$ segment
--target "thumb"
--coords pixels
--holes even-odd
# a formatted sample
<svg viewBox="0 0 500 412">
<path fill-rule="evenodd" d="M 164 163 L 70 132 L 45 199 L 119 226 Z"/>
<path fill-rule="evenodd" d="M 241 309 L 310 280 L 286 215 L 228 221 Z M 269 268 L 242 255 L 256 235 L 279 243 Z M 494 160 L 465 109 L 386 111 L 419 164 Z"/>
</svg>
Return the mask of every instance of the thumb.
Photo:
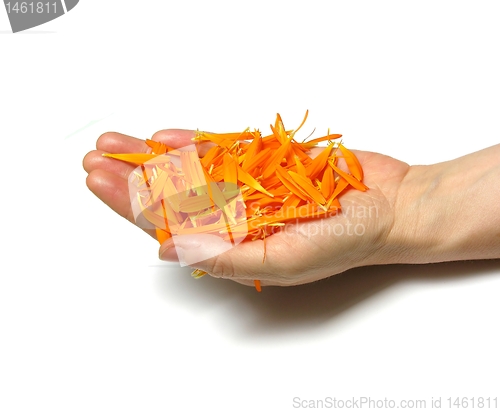
<svg viewBox="0 0 500 412">
<path fill-rule="evenodd" d="M 206 272 L 215 277 L 222 278 L 230 278 L 236 280 L 270 279 L 279 269 L 268 260 L 264 260 L 264 246 L 262 240 L 243 242 L 235 246 L 215 235 L 197 234 L 176 236 L 164 242 L 160 247 L 159 256 L 161 260 L 178 262 L 183 266 L 188 265 Z"/>
<path fill-rule="evenodd" d="M 199 266 L 198 263 L 217 256 L 224 253 L 233 247 L 232 243 L 224 241 L 220 236 L 209 234 L 194 234 L 192 235 L 182 235 L 173 237 L 161 245 L 159 254 L 161 260 L 172 261 L 178 261 L 182 267 L 187 266 Z"/>
</svg>

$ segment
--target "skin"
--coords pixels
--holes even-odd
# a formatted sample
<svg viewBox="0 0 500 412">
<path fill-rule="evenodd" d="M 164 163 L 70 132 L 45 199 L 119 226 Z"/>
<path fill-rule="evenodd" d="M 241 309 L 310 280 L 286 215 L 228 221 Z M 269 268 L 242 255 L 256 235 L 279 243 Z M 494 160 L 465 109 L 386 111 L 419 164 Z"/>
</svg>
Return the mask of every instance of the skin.
<svg viewBox="0 0 500 412">
<path fill-rule="evenodd" d="M 416 264 L 460 260 L 500 258 L 500 186 L 496 183 L 500 172 L 500 144 L 454 160 L 427 166 L 410 166 L 403 162 L 381 154 L 354 150 L 364 170 L 364 182 L 370 189 L 365 192 L 350 190 L 339 198 L 344 212 L 334 217 L 287 225 L 285 230 L 276 233 L 266 239 L 266 258 L 263 263 L 264 241 L 244 242 L 226 252 L 202 261 L 193 266 L 219 278 L 226 278 L 251 286 L 256 278 L 264 285 L 292 286 L 316 281 L 358 266 L 400 263 Z M 130 208 L 127 178 L 135 166 L 113 159 L 103 157 L 102 153 L 130 153 L 149 152 L 148 146 L 140 139 L 114 132 L 104 133 L 98 140 L 95 150 L 88 153 L 83 160 L 83 165 L 88 174 L 87 185 L 92 192 L 117 213 L 134 224 L 134 219 Z M 159 250 L 160 260 L 178 261 L 177 252 L 203 254 L 209 246 L 189 237 L 183 240 L 179 237 L 175 249 L 172 240 L 164 241 Z M 193 130 L 160 130 L 151 138 L 173 147 L 182 147 L 192 143 Z M 199 149 L 201 157 L 208 148 L 203 146 Z"/>
</svg>

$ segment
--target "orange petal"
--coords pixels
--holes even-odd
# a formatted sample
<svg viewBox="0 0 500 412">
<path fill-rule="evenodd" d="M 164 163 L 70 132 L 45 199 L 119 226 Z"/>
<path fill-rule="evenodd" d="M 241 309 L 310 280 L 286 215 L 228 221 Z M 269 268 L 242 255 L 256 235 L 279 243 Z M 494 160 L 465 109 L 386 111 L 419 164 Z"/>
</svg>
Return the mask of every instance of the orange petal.
<svg viewBox="0 0 500 412">
<path fill-rule="evenodd" d="M 298 206 L 302 200 L 302 199 L 294 194 L 291 194 L 285 201 L 283 204 L 282 209 L 290 208 L 294 208 Z"/>
<path fill-rule="evenodd" d="M 321 190 L 323 195 L 326 199 L 330 199 L 329 198 L 333 192 L 335 187 L 335 181 L 333 170 L 331 167 L 327 167 L 324 172 L 321 184 Z"/>
<path fill-rule="evenodd" d="M 277 166 L 276 170 L 276 174 L 283 184 L 284 185 L 295 195 L 301 199 L 307 201 L 308 199 L 307 195 L 306 195 L 300 187 L 293 180 L 288 174 L 281 166 Z"/>
<path fill-rule="evenodd" d="M 360 181 L 363 179 L 363 173 L 361 165 L 359 161 L 355 155 L 341 144 L 339 144 L 339 147 L 343 155 L 349 169 L 351 173 L 354 177 Z"/>
<path fill-rule="evenodd" d="M 271 197 L 273 197 L 273 195 L 269 192 L 256 181 L 250 174 L 246 172 L 239 166 L 237 166 L 238 172 L 238 180 L 254 189 Z"/>
<path fill-rule="evenodd" d="M 308 115 L 308 110 L 306 110 L 306 112 L 301 124 L 300 124 L 298 128 L 293 131 L 292 136 L 293 138 L 295 135 L 301 128 L 305 123 L 307 119 Z"/>
<path fill-rule="evenodd" d="M 277 166 L 279 166 L 284 158 L 287 157 L 287 152 L 289 148 L 290 142 L 288 139 L 279 149 L 275 151 L 273 155 L 268 158 L 268 159 L 264 164 L 262 170 L 262 174 L 264 178 L 268 177 L 275 172 Z"/>
<path fill-rule="evenodd" d="M 343 136 L 340 134 L 328 134 L 328 135 L 305 142 L 301 143 L 301 147 L 302 146 L 306 148 L 310 148 L 314 146 L 318 143 L 325 141 L 334 140 L 339 138 Z"/>
<path fill-rule="evenodd" d="M 217 157 L 225 150 L 220 147 L 221 146 L 212 146 L 214 147 L 210 148 L 203 158 L 200 159 L 200 161 L 204 167 L 208 169 L 214 162 Z"/>
<path fill-rule="evenodd" d="M 161 244 L 167 240 L 172 237 L 171 233 L 165 230 L 164 230 L 157 228 L 156 229 L 156 236 L 159 243 Z"/>
<path fill-rule="evenodd" d="M 226 153 L 225 153 L 223 158 L 224 178 L 224 182 L 228 183 L 232 183 L 236 185 L 238 181 L 238 176 L 237 165 L 233 158 L 230 154 Z"/>
<path fill-rule="evenodd" d="M 267 159 L 271 150 L 270 148 L 266 148 L 259 152 L 256 156 L 248 158 L 248 156 L 243 163 L 242 168 L 244 171 L 251 172 L 257 167 L 261 165 L 264 159 Z"/>
<path fill-rule="evenodd" d="M 316 202 L 321 205 L 325 205 L 326 201 L 324 197 L 318 189 L 314 186 L 312 184 L 309 179 L 298 174 L 292 171 L 288 171 L 288 173 L 297 184 L 299 186 Z"/>
<path fill-rule="evenodd" d="M 310 179 L 316 178 L 325 167 L 332 150 L 333 144 L 331 144 L 323 150 L 317 157 L 313 159 L 310 165 L 306 167 L 307 175 Z"/>
<path fill-rule="evenodd" d="M 155 154 L 163 154 L 169 151 L 174 149 L 168 146 L 163 143 L 149 139 L 148 138 L 145 142 L 148 146 L 152 148 L 152 152 Z"/>
<path fill-rule="evenodd" d="M 297 173 L 302 176 L 305 177 L 307 177 L 307 173 L 305 168 L 301 161 L 300 160 L 299 156 L 295 155 L 294 158 L 297 169 Z"/>
<path fill-rule="evenodd" d="M 342 177 L 352 186 L 357 189 L 363 191 L 367 191 L 368 187 L 351 175 L 343 171 L 334 165 L 332 161 L 330 160 L 329 162 L 331 166 L 338 175 Z"/>
</svg>

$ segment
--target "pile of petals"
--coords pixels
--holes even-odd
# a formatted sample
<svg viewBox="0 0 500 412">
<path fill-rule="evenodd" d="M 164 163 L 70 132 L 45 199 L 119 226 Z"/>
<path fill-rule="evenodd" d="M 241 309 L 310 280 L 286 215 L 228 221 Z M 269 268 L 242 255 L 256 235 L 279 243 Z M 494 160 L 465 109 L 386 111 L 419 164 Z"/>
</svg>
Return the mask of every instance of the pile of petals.
<svg viewBox="0 0 500 412">
<path fill-rule="evenodd" d="M 364 191 L 368 188 L 362 183 L 363 175 L 362 168 L 356 156 L 339 142 L 340 134 L 331 134 L 303 142 L 297 141 L 296 135 L 306 120 L 307 112 L 302 124 L 295 130 L 286 130 L 279 114 L 271 127 L 271 133 L 263 137 L 258 130 L 219 134 L 197 131 L 191 150 L 173 149 L 160 142 L 145 140 L 152 153 L 123 154 L 103 154 L 109 157 L 132 163 L 139 166 L 129 180 L 135 190 L 131 198 L 144 219 L 156 229 L 157 238 L 160 244 L 173 235 L 194 234 L 216 234 L 233 243 L 245 240 L 263 239 L 275 232 L 277 227 L 300 220 L 331 216 L 340 210 L 339 196 L 351 188 Z M 210 142 L 210 147 L 204 156 L 199 157 L 195 145 L 202 142 Z M 326 142 L 326 146 L 315 149 L 318 154 L 312 158 L 310 150 L 321 142 Z M 348 171 L 341 169 L 338 165 L 338 158 L 344 158 Z M 204 275 L 202 271 L 195 271 L 196 276 Z"/>
</svg>

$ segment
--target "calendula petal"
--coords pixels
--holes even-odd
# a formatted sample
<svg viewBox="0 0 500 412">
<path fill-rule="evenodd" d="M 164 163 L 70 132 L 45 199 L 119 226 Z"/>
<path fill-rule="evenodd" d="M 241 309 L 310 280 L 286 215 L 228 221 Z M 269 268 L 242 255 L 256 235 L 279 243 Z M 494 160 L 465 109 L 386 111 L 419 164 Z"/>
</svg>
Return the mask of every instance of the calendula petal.
<svg viewBox="0 0 500 412">
<path fill-rule="evenodd" d="M 244 170 L 248 170 L 249 168 L 248 163 L 249 163 L 261 152 L 262 148 L 262 140 L 260 137 L 260 132 L 259 135 L 255 137 L 247 147 L 245 152 L 246 154 L 245 158 L 242 164 L 241 165 Z"/>
<path fill-rule="evenodd" d="M 334 165 L 332 161 L 328 161 L 333 169 L 338 175 L 342 177 L 352 186 L 358 190 L 363 191 L 365 191 L 369 188 L 353 176 L 345 172 L 336 166 Z"/>
<path fill-rule="evenodd" d="M 220 154 L 225 152 L 225 150 L 219 146 L 212 146 L 214 147 L 210 148 L 203 158 L 200 159 L 201 164 L 207 169 L 213 164 L 214 164 L 215 160 Z"/>
<path fill-rule="evenodd" d="M 238 175 L 237 164 L 231 155 L 227 153 L 225 153 L 223 159 L 224 177 L 224 181 L 236 185 L 238 181 Z"/>
<path fill-rule="evenodd" d="M 150 163 L 154 163 L 155 159 L 160 156 L 157 154 L 136 153 L 134 154 L 129 153 L 121 154 L 117 154 L 103 153 L 102 156 L 112 158 L 123 161 L 135 164 L 136 165 L 141 165 L 147 162 Z M 164 163 L 164 159 L 159 159 L 158 162 Z"/>
<path fill-rule="evenodd" d="M 249 173 L 245 172 L 240 166 L 237 167 L 238 173 L 238 180 L 254 189 L 271 197 L 273 197 L 274 196 L 258 183 L 256 179 L 252 177 Z"/>
<path fill-rule="evenodd" d="M 325 167 L 327 163 L 329 157 L 332 151 L 333 144 L 329 144 L 325 149 L 323 149 L 321 153 L 313 159 L 310 165 L 306 167 L 307 175 L 310 179 L 316 178 Z"/>
<path fill-rule="evenodd" d="M 310 148 L 314 146 L 318 143 L 325 141 L 334 140 L 339 138 L 343 136 L 340 134 L 328 134 L 328 135 L 318 138 L 305 142 L 301 143 L 302 146 L 306 148 Z"/>
<path fill-rule="evenodd" d="M 261 151 L 256 155 L 254 157 L 248 158 L 243 162 L 242 169 L 247 172 L 251 172 L 256 168 L 262 165 L 263 161 L 263 160 L 268 158 L 271 152 L 271 149 L 267 148 Z"/>
<path fill-rule="evenodd" d="M 281 147 L 274 152 L 264 164 L 262 170 L 262 174 L 265 179 L 275 172 L 276 168 L 280 165 L 283 159 L 286 158 L 288 149 L 289 149 L 290 142 L 288 139 Z"/>
<path fill-rule="evenodd" d="M 292 171 L 288 171 L 288 173 L 292 178 L 296 184 L 302 188 L 304 192 L 305 192 L 316 202 L 321 205 L 325 205 L 326 201 L 324 197 L 318 189 L 314 187 L 308 178 L 300 175 Z"/>
<path fill-rule="evenodd" d="M 292 136 L 293 137 L 294 137 L 296 133 L 300 130 L 305 123 L 307 119 L 308 115 L 308 111 L 307 109 L 304 117 L 301 123 L 298 128 L 293 131 Z"/>
<path fill-rule="evenodd" d="M 356 156 L 351 151 L 346 148 L 341 144 L 338 145 L 343 155 L 349 169 L 349 170 L 354 177 L 360 181 L 363 179 L 363 171 L 360 163 Z"/>
<path fill-rule="evenodd" d="M 150 147 L 151 147 L 153 153 L 156 154 L 162 154 L 166 153 L 171 150 L 175 150 L 163 143 L 149 139 L 148 139 L 144 142 Z"/>
<path fill-rule="evenodd" d="M 294 158 L 296 164 L 297 172 L 300 175 L 304 177 L 307 177 L 307 174 L 306 169 L 300 160 L 299 156 L 295 155 Z"/>
<path fill-rule="evenodd" d="M 335 179 L 333 170 L 331 167 L 327 167 L 324 172 L 322 180 L 321 189 L 322 193 L 325 198 L 326 199 L 330 199 L 329 198 L 333 192 L 335 187 Z"/>
<path fill-rule="evenodd" d="M 302 199 L 294 194 L 291 194 L 285 201 L 283 204 L 282 208 L 285 209 L 290 207 L 291 208 L 295 208 L 299 205 L 302 200 Z"/>
<path fill-rule="evenodd" d="M 165 230 L 164 230 L 157 228 L 156 229 L 156 236 L 159 243 L 161 244 L 167 240 L 172 237 L 171 233 Z"/>
<path fill-rule="evenodd" d="M 276 170 L 276 174 L 281 181 L 290 191 L 290 192 L 303 200 L 307 201 L 308 197 L 306 193 L 302 190 L 300 186 L 296 184 L 290 176 L 281 166 L 277 166 Z"/>
</svg>

